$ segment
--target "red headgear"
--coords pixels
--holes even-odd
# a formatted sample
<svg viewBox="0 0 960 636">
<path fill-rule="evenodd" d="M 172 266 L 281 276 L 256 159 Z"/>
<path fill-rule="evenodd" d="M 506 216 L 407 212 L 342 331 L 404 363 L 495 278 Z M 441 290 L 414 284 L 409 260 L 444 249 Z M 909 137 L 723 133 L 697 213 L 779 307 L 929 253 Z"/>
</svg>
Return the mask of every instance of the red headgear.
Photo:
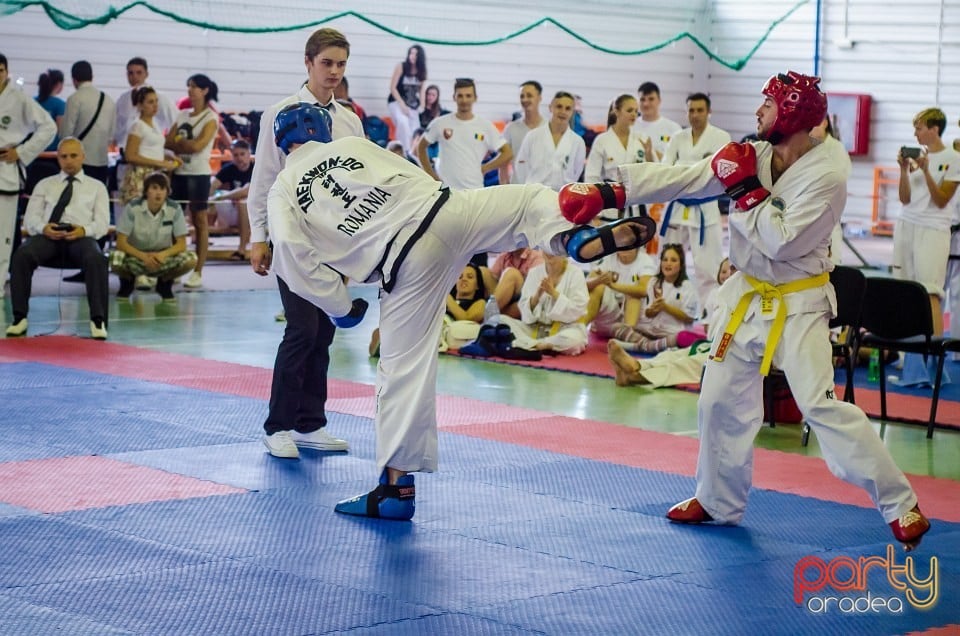
<svg viewBox="0 0 960 636">
<path fill-rule="evenodd" d="M 779 74 L 770 78 L 763 88 L 762 93 L 774 101 L 778 108 L 777 118 L 766 136 L 766 140 L 774 144 L 778 143 L 798 131 L 811 129 L 822 122 L 827 113 L 827 97 L 819 88 L 820 78 L 800 74 L 789 70 L 786 74 Z"/>
</svg>

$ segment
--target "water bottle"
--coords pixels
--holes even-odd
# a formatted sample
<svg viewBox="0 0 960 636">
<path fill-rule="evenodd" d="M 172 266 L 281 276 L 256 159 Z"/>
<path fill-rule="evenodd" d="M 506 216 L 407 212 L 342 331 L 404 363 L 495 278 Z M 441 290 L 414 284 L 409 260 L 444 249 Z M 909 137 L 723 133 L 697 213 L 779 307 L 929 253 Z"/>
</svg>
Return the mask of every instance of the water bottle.
<svg viewBox="0 0 960 636">
<path fill-rule="evenodd" d="M 873 349 L 869 359 L 868 371 L 867 378 L 869 382 L 879 382 L 879 349 Z"/>
<path fill-rule="evenodd" d="M 486 302 L 484 313 L 484 324 L 491 325 L 498 325 L 500 322 L 500 312 L 498 304 L 495 297 L 492 294 Z"/>
</svg>

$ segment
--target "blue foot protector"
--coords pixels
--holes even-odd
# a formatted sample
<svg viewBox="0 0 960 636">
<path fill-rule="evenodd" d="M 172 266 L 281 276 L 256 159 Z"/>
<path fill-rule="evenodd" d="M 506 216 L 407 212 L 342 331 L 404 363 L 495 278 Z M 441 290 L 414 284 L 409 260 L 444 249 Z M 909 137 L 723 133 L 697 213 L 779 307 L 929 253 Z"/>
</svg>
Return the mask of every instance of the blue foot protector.
<svg viewBox="0 0 960 636">
<path fill-rule="evenodd" d="M 586 225 L 574 228 L 565 233 L 567 237 L 566 248 L 568 255 L 578 262 L 593 262 L 613 253 L 641 247 L 656 236 L 656 224 L 652 218 L 644 216 L 629 217 L 610 223 L 596 227 Z M 630 244 L 617 246 L 613 232 L 616 227 L 625 224 L 631 225 L 634 232 L 634 239 Z M 587 258 L 581 255 L 583 247 L 595 239 L 600 239 L 602 247 L 601 251 L 593 257 Z M 637 226 L 642 226 L 643 232 L 637 232 Z"/>
<path fill-rule="evenodd" d="M 415 494 L 414 475 L 408 474 L 400 477 L 395 485 L 388 485 L 387 473 L 385 469 L 381 475 L 378 487 L 369 493 L 339 502 L 335 507 L 335 512 L 351 515 L 394 520 L 411 520 L 415 511 Z"/>
</svg>

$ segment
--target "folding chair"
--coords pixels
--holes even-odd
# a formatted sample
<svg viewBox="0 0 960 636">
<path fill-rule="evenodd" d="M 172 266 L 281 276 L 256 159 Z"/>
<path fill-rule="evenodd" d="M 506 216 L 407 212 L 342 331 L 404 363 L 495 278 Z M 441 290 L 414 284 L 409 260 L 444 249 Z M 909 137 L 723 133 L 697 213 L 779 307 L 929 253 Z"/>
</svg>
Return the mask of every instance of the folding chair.
<svg viewBox="0 0 960 636">
<path fill-rule="evenodd" d="M 880 362 L 879 377 L 881 400 L 880 420 L 924 424 L 922 420 L 888 417 L 886 407 L 886 351 L 893 351 L 922 354 L 925 360 L 932 355 L 938 360 L 933 390 L 929 419 L 927 423 L 927 438 L 932 438 L 934 429 L 946 353 L 944 345 L 946 339 L 942 336 L 933 336 L 933 322 L 928 290 L 920 283 L 889 278 L 868 278 L 861 324 L 866 331 L 859 340 L 862 345 L 878 349 Z"/>
<path fill-rule="evenodd" d="M 846 376 L 846 381 L 843 398 L 847 402 L 854 403 L 854 379 L 855 360 L 861 323 L 863 304 L 867 284 L 865 275 L 854 267 L 836 266 L 830 275 L 830 281 L 834 287 L 837 299 L 837 314 L 829 323 L 830 328 L 843 328 L 840 339 L 833 343 L 833 357 L 843 359 Z M 764 382 L 764 396 L 771 427 L 775 425 L 773 413 L 774 395 L 777 379 L 768 377 Z M 802 438 L 802 446 L 808 445 L 810 430 L 809 424 L 803 421 Z M 782 375 L 782 371 L 771 369 L 771 376 Z"/>
</svg>

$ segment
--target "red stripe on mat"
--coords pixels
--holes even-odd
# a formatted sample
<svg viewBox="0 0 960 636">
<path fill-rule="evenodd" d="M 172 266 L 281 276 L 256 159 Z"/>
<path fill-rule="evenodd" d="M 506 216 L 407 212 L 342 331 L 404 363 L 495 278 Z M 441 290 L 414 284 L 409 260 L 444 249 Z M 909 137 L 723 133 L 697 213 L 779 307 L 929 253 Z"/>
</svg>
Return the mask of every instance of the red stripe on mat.
<svg viewBox="0 0 960 636">
<path fill-rule="evenodd" d="M 698 440 L 680 436 L 605 423 L 557 416 L 529 420 L 461 426 L 453 431 L 459 434 L 537 448 L 563 454 L 686 476 L 695 475 Z M 864 491 L 833 476 L 822 459 L 766 449 L 756 449 L 754 461 L 754 487 L 868 508 L 875 507 Z M 917 494 L 926 515 L 948 521 L 960 521 L 960 489 L 955 481 L 934 477 L 910 475 L 909 479 Z"/>
<path fill-rule="evenodd" d="M 475 414 L 474 424 L 458 416 L 453 433 L 516 444 L 569 455 L 688 476 L 694 475 L 698 442 L 691 438 L 611 424 L 542 413 L 542 417 L 489 423 L 484 415 L 493 407 L 489 402 L 456 397 L 458 407 Z M 23 339 L 0 340 L 0 357 L 23 361 L 45 362 L 54 365 L 203 389 L 213 383 L 223 393 L 264 399 L 263 391 L 269 392 L 271 371 L 266 369 L 65 336 L 47 336 Z M 758 448 L 755 453 L 755 483 L 757 487 L 852 505 L 873 507 L 864 491 L 833 477 L 822 459 Z M 912 475 L 910 479 L 927 515 L 948 521 L 960 522 L 960 489 L 954 480 Z M 370 396 L 374 391 L 372 386 L 341 380 L 330 380 L 330 400 Z M 857 391 L 858 402 L 870 391 Z"/>
</svg>

